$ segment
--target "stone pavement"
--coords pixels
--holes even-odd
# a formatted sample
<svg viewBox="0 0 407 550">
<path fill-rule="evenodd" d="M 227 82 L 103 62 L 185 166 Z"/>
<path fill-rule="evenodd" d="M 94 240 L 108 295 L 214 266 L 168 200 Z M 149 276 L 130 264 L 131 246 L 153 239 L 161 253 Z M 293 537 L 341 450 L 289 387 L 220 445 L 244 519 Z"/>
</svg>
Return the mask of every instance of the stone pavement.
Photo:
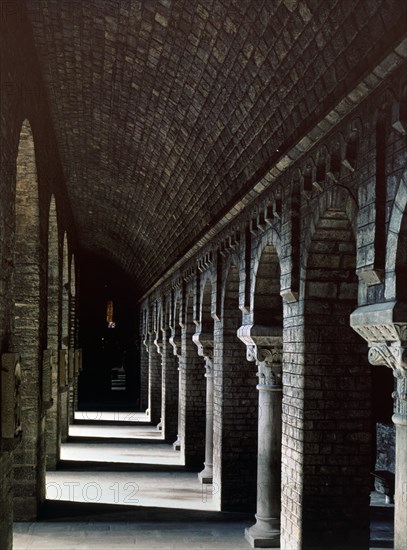
<svg viewBox="0 0 407 550">
<path fill-rule="evenodd" d="M 172 550 L 184 549 L 203 550 L 234 550 L 251 548 L 244 536 L 244 529 L 253 524 L 253 514 L 223 513 L 217 511 L 212 497 L 217 488 L 212 485 L 200 485 L 196 472 L 184 471 L 178 454 L 165 442 L 154 426 L 144 425 L 145 416 L 132 420 L 134 425 L 127 425 L 129 420 L 124 413 L 99 413 L 99 419 L 89 419 L 87 424 L 76 424 L 70 427 L 68 443 L 62 446 L 61 469 L 47 473 L 47 499 L 40 522 L 14 524 L 14 550 L 108 550 L 143 549 Z M 372 524 L 371 549 L 381 550 L 392 547 L 393 521 L 393 505 L 386 505 L 382 494 L 372 493 Z M 77 420 L 86 421 L 85 414 L 77 414 Z M 120 439 L 119 443 L 111 442 L 116 438 Z"/>
</svg>

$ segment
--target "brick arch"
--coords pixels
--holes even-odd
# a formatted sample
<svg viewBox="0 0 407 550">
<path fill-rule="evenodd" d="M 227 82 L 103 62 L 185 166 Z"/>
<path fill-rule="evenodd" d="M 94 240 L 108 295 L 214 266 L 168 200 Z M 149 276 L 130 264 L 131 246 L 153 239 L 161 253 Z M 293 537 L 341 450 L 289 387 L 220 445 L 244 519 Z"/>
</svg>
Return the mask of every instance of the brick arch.
<svg viewBox="0 0 407 550">
<path fill-rule="evenodd" d="M 13 284 L 14 308 L 14 327 L 12 339 L 12 345 L 15 351 L 21 353 L 22 369 L 21 400 L 22 406 L 21 418 L 23 433 L 21 445 L 14 455 L 14 477 L 15 481 L 14 514 L 16 519 L 32 519 L 36 516 L 38 507 L 45 497 L 45 441 L 42 423 L 43 413 L 38 393 L 42 383 L 41 350 L 41 327 L 42 323 L 41 292 L 42 275 L 40 264 L 41 237 L 40 232 L 40 207 L 34 138 L 29 121 L 25 119 L 21 127 L 16 164 L 15 203 L 14 277 Z"/>
<path fill-rule="evenodd" d="M 200 319 L 202 330 L 207 332 L 211 331 L 213 334 L 214 321 L 212 315 L 212 289 L 213 287 L 211 277 L 207 277 L 203 282 L 202 287 L 200 305 L 201 303 Z"/>
<path fill-rule="evenodd" d="M 281 243 L 280 238 L 275 230 L 270 230 L 264 234 L 253 252 L 252 259 L 252 274 L 251 285 L 250 308 L 253 321 L 256 324 L 256 314 L 255 310 L 266 310 L 271 304 L 271 294 L 275 296 L 278 284 L 278 295 L 280 291 L 280 271 Z M 275 285 L 271 290 L 266 283 L 271 275 L 267 272 L 268 268 L 272 268 L 273 278 Z M 264 307 L 260 306 L 260 295 L 263 295 L 267 301 Z M 274 300 L 277 306 L 276 296 Z M 262 312 L 259 317 L 262 317 Z M 262 290 L 259 288 L 263 286 Z"/>
<path fill-rule="evenodd" d="M 246 360 L 246 347 L 237 337 L 237 331 L 242 322 L 242 314 L 239 308 L 239 288 L 240 278 L 238 257 L 234 255 L 229 258 L 225 269 L 221 310 L 221 321 L 215 322 L 214 393 L 214 481 L 219 488 L 215 496 L 221 510 L 231 510 L 251 512 L 255 510 L 256 496 L 257 456 L 256 452 L 258 428 L 257 421 L 258 397 L 256 387 L 257 381 L 255 364 Z M 240 491 L 235 491 L 238 485 Z"/>
<path fill-rule="evenodd" d="M 225 302 L 227 299 L 227 294 L 230 289 L 228 286 L 230 279 L 233 281 L 232 286 L 236 283 L 236 271 L 237 273 L 237 285 L 238 283 L 237 291 L 238 295 L 241 282 L 240 271 L 240 262 L 239 258 L 237 254 L 232 254 L 228 256 L 224 270 L 221 301 L 221 318 L 223 319 L 225 308 Z M 231 271 L 233 271 L 233 276 L 231 275 Z"/>
<path fill-rule="evenodd" d="M 349 326 L 349 316 L 357 306 L 358 284 L 356 273 L 356 245 L 353 227 L 346 209 L 346 202 L 342 196 L 342 202 L 331 201 L 318 217 L 309 243 L 303 289 L 304 329 L 303 426 L 303 509 L 302 524 L 305 547 L 327 548 L 334 539 L 340 547 L 359 546 L 364 548 L 369 540 L 369 508 L 371 453 L 371 369 L 368 363 L 366 346 Z M 354 456 L 359 459 L 355 465 Z"/>
<path fill-rule="evenodd" d="M 386 299 L 395 299 L 407 301 L 407 293 L 403 286 L 405 287 L 405 278 L 407 274 L 407 259 L 404 252 L 407 244 L 406 231 L 407 191 L 407 170 L 402 174 L 397 187 L 397 191 L 390 214 L 389 227 L 387 237 L 385 267 L 386 272 L 385 281 L 385 295 Z"/>
<path fill-rule="evenodd" d="M 212 305 L 212 297 L 211 293 L 215 287 L 215 281 L 214 274 L 211 268 L 201 273 L 200 280 L 199 290 L 200 294 L 199 299 L 200 312 L 195 312 L 197 319 L 201 319 L 201 315 L 203 310 L 205 299 L 205 309 L 207 313 L 208 307 L 209 307 L 209 316 L 212 312 L 211 305 L 209 306 L 209 301 Z"/>
<path fill-rule="evenodd" d="M 174 289 L 173 300 L 169 302 L 168 308 L 170 313 L 169 314 L 170 327 L 171 329 L 170 343 L 174 351 L 174 355 L 181 355 L 181 339 L 182 335 L 181 324 L 181 318 L 182 298 L 181 294 L 180 289 Z"/>
<path fill-rule="evenodd" d="M 312 210 L 308 219 L 307 224 L 303 231 L 304 237 L 301 256 L 300 295 L 303 296 L 304 286 L 304 282 L 306 274 L 306 269 L 310 247 L 316 231 L 319 226 L 322 219 L 328 209 L 334 209 L 343 211 L 350 223 L 352 234 L 352 239 L 356 239 L 357 229 L 357 215 L 358 207 L 356 202 L 348 190 L 340 186 L 336 186 L 332 189 L 330 189 L 320 195 L 315 206 Z"/>
<path fill-rule="evenodd" d="M 171 296 L 169 292 L 167 291 L 163 296 L 163 305 L 164 303 L 163 312 L 163 326 L 167 329 L 170 325 L 171 311 Z"/>
</svg>

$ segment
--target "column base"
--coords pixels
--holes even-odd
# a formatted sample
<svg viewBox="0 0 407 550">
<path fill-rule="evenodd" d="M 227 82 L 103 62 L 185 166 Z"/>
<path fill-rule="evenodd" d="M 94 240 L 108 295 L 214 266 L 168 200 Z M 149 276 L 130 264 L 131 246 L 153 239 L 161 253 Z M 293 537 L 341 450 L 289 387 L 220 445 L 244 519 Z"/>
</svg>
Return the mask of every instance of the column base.
<svg viewBox="0 0 407 550">
<path fill-rule="evenodd" d="M 156 428 L 158 431 L 162 431 L 162 421 L 161 421 L 157 424 Z"/>
<path fill-rule="evenodd" d="M 173 447 L 174 451 L 180 451 L 181 449 L 181 442 L 179 436 L 177 436 L 177 440 L 173 443 Z"/>
<path fill-rule="evenodd" d="M 205 468 L 198 474 L 198 478 L 202 484 L 212 484 L 213 480 L 213 470 L 212 465 L 206 465 L 205 463 Z"/>
<path fill-rule="evenodd" d="M 257 523 L 251 527 L 245 529 L 245 538 L 253 548 L 280 548 L 280 521 L 274 518 L 259 519 L 256 515 Z"/>
</svg>

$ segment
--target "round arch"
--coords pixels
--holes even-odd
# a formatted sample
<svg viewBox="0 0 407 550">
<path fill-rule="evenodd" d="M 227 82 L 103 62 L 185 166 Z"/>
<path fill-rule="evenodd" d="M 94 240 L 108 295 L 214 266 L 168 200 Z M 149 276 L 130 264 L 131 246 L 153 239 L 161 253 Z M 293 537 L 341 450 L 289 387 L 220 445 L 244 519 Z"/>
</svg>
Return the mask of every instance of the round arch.
<svg viewBox="0 0 407 550">
<path fill-rule="evenodd" d="M 358 304 L 358 280 L 356 274 L 356 245 L 354 227 L 349 215 L 349 201 L 344 193 L 333 193 L 325 199 L 325 208 L 320 208 L 313 221 L 312 229 L 308 234 L 308 245 L 302 275 L 302 294 L 304 311 L 303 388 L 303 457 L 302 516 L 304 545 L 328 545 L 332 537 L 345 546 L 350 544 L 363 545 L 369 534 L 369 515 L 370 475 L 372 456 L 370 443 L 372 434 L 371 417 L 371 368 L 367 361 L 367 346 L 350 327 L 349 318 Z M 348 473 L 351 468 L 357 479 L 350 489 Z M 358 465 L 354 464 L 353 456 L 358 456 Z M 321 478 L 325 482 L 321 489 Z"/>
<path fill-rule="evenodd" d="M 388 234 L 387 235 L 385 269 L 386 269 L 385 284 L 385 297 L 387 300 L 394 299 L 407 301 L 407 292 L 405 289 L 405 278 L 407 275 L 407 259 L 403 253 L 406 250 L 407 240 L 405 228 L 406 221 L 407 199 L 407 171 L 405 171 L 400 178 L 390 215 Z"/>
<path fill-rule="evenodd" d="M 270 289 L 267 282 L 270 277 L 269 269 L 272 269 L 273 279 L 276 283 L 272 291 L 273 296 L 278 285 L 278 295 L 280 291 L 280 271 L 281 241 L 276 231 L 270 230 L 260 238 L 258 243 L 253 252 L 250 300 L 250 310 L 253 323 L 264 324 L 264 317 L 266 317 L 270 300 Z M 254 313 L 257 308 L 258 314 Z M 264 302 L 264 307 L 260 304 Z M 266 302 L 263 300 L 262 294 Z"/>
</svg>

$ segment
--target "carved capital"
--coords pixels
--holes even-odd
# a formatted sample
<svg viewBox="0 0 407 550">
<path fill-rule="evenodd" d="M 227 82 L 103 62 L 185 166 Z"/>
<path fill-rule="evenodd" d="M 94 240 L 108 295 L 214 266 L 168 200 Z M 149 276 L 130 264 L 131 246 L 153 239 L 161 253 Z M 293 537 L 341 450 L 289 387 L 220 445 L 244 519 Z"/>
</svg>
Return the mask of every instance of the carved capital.
<svg viewBox="0 0 407 550">
<path fill-rule="evenodd" d="M 143 340 L 142 342 L 144 346 L 146 349 L 147 353 L 149 353 L 149 342 L 148 335 L 143 335 Z"/>
<path fill-rule="evenodd" d="M 255 362 L 258 367 L 259 388 L 273 386 L 280 386 L 282 373 L 282 332 L 281 327 L 277 327 L 254 325 L 241 326 L 237 334 L 239 338 L 246 346 L 246 352 L 247 360 Z"/>
<path fill-rule="evenodd" d="M 351 325 L 369 344 L 368 360 L 373 365 L 383 365 L 391 368 L 397 381 L 397 389 L 393 394 L 395 409 L 394 422 L 406 422 L 407 411 L 407 305 L 397 301 L 358 308 L 351 316 Z"/>
<path fill-rule="evenodd" d="M 206 359 L 213 360 L 214 339 L 212 333 L 196 332 L 192 338 L 193 341 L 197 347 L 198 355 Z"/>
<path fill-rule="evenodd" d="M 277 363 L 270 363 L 265 361 L 258 363 L 258 370 L 257 374 L 259 382 L 258 389 L 264 389 L 272 387 L 281 387 L 282 381 L 282 368 L 281 361 Z"/>
<path fill-rule="evenodd" d="M 160 333 L 156 333 L 156 336 L 153 342 L 156 347 L 157 351 L 159 355 L 162 355 L 163 349 L 163 345 L 162 332 L 158 332 Z"/>
<path fill-rule="evenodd" d="M 373 365 L 384 365 L 392 369 L 395 377 L 400 378 L 407 376 L 407 352 L 406 347 L 401 346 L 396 343 L 380 343 L 374 342 L 369 344 L 369 349 L 368 356 L 369 362 Z"/>
<path fill-rule="evenodd" d="M 181 339 L 179 334 L 177 334 L 177 330 L 175 328 L 171 328 L 171 334 L 169 340 L 169 342 L 173 349 L 173 354 L 178 357 L 181 357 Z"/>
</svg>

